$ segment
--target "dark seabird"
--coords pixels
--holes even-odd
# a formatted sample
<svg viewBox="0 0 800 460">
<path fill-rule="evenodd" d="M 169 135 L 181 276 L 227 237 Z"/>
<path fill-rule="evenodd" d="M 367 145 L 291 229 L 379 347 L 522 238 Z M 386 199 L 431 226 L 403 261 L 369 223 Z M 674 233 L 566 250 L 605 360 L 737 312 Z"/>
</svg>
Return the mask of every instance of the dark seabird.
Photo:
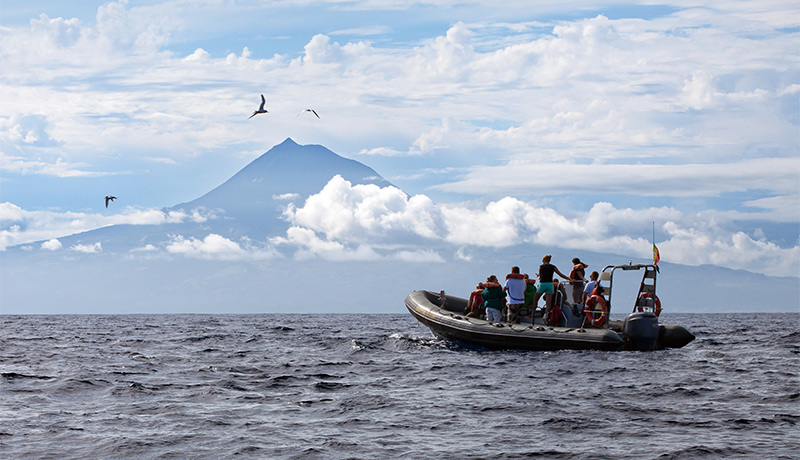
<svg viewBox="0 0 800 460">
<path fill-rule="evenodd" d="M 109 202 L 114 200 L 118 197 L 109 195 L 105 197 L 105 207 L 108 208 Z"/>
<path fill-rule="evenodd" d="M 265 98 L 262 93 L 261 98 L 262 102 L 261 103 L 259 109 L 255 111 L 254 112 L 248 119 L 248 120 L 258 114 L 263 113 L 268 113 L 268 111 L 264 108 L 265 102 Z"/>
<path fill-rule="evenodd" d="M 310 108 L 308 108 L 299 112 L 297 116 L 295 117 L 299 117 L 303 112 L 310 112 L 314 114 L 318 119 L 320 118 L 316 111 Z"/>
</svg>

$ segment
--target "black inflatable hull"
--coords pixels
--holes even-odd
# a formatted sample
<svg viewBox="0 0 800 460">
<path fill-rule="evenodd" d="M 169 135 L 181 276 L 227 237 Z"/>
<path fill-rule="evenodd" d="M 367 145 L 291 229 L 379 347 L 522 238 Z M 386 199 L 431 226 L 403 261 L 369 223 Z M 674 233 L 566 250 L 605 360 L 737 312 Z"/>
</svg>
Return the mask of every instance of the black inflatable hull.
<svg viewBox="0 0 800 460">
<path fill-rule="evenodd" d="M 405 298 L 405 304 L 410 313 L 421 323 L 429 328 L 436 337 L 472 346 L 490 349 L 561 350 L 586 350 L 619 351 L 627 349 L 637 349 L 646 350 L 683 347 L 694 339 L 693 335 L 682 326 L 672 325 L 659 325 L 657 342 L 643 349 L 631 346 L 631 340 L 625 340 L 621 321 L 609 328 L 595 329 L 548 327 L 542 325 L 494 323 L 475 318 L 468 318 L 462 314 L 467 303 L 466 299 L 446 295 L 443 306 L 439 294 L 430 291 L 420 290 L 411 293 Z"/>
<path fill-rule="evenodd" d="M 534 325 L 512 325 L 501 323 L 492 323 L 476 318 L 468 318 L 456 312 L 462 311 L 466 303 L 465 299 L 450 296 L 446 296 L 445 308 L 440 307 L 438 294 L 428 291 L 414 291 L 405 298 L 406 307 L 415 318 L 430 329 L 437 337 L 473 346 L 490 349 L 562 350 L 566 349 L 581 350 L 600 350 L 611 351 L 624 349 L 624 341 L 617 333 L 609 329 L 584 329 L 549 327 Z"/>
</svg>

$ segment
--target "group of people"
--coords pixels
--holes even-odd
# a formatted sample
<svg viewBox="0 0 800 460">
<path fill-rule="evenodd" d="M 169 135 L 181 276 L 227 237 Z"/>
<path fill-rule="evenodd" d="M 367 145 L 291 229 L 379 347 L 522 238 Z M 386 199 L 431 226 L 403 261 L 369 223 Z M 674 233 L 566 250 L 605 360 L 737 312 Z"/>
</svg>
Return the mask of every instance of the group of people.
<svg viewBox="0 0 800 460">
<path fill-rule="evenodd" d="M 564 275 L 551 261 L 553 256 L 545 254 L 537 274 L 538 284 L 526 274 L 521 274 L 519 266 L 513 266 L 502 285 L 495 275 L 490 275 L 484 283 L 479 283 L 470 295 L 466 313 L 467 317 L 482 317 L 491 322 L 506 322 L 519 325 L 521 316 L 534 316 L 537 312 L 538 303 L 541 297 L 545 296 L 545 305 L 541 313 L 546 325 L 559 325 L 563 312 L 577 317 L 583 315 L 584 306 L 589 297 L 599 290 L 598 271 L 591 272 L 589 281 L 585 277 L 585 269 L 589 267 L 578 258 L 572 259 L 573 267 L 569 275 Z M 558 280 L 555 275 L 562 277 L 572 286 L 572 303 L 569 302 L 565 285 Z"/>
</svg>

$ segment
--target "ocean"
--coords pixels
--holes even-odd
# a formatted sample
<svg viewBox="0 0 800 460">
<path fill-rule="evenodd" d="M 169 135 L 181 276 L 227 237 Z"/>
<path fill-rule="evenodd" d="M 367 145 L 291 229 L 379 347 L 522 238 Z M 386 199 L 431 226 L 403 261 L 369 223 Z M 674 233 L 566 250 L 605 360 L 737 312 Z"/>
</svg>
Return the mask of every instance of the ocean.
<svg viewBox="0 0 800 460">
<path fill-rule="evenodd" d="M 0 316 L 0 459 L 514 459 L 797 459 L 800 455 L 800 362 L 800 314 L 664 314 L 661 322 L 684 325 L 698 337 L 685 348 L 650 352 L 547 351 L 478 351 L 435 339 L 408 314 L 343 315 L 126 315 Z"/>
</svg>

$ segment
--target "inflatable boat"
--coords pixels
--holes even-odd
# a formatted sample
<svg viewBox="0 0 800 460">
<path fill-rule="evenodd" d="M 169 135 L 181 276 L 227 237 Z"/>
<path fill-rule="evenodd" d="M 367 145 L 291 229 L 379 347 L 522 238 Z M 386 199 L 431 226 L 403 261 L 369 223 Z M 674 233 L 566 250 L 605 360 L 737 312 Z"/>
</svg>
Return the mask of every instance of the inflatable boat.
<svg viewBox="0 0 800 460">
<path fill-rule="evenodd" d="M 479 317 L 466 317 L 467 299 L 449 295 L 442 291 L 438 292 L 419 290 L 410 293 L 405 300 L 405 304 L 410 313 L 421 323 L 429 328 L 436 337 L 473 347 L 495 349 L 554 350 L 598 350 L 609 351 L 628 350 L 647 351 L 668 348 L 680 348 L 694 340 L 694 335 L 681 325 L 659 324 L 659 316 L 662 310 L 660 301 L 655 294 L 656 265 L 629 265 L 606 266 L 600 276 L 601 283 L 607 283 L 602 293 L 590 297 L 584 314 L 574 318 L 564 318 L 558 325 L 548 326 L 535 315 L 517 324 L 487 321 Z M 633 311 L 622 321 L 608 321 L 611 308 L 611 297 L 613 290 L 613 277 L 616 270 L 644 270 L 642 281 Z"/>
</svg>

